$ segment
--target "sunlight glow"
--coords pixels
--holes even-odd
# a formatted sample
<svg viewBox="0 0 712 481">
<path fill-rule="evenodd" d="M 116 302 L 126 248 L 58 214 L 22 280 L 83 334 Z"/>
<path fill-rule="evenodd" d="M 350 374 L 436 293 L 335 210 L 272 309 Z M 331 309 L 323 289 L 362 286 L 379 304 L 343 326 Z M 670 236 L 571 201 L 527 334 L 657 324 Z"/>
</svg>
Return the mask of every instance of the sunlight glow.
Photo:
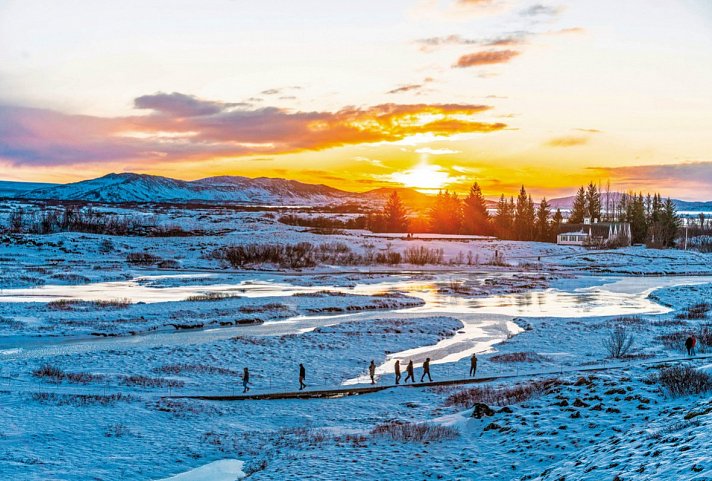
<svg viewBox="0 0 712 481">
<path fill-rule="evenodd" d="M 390 177 L 392 181 L 400 183 L 407 187 L 432 190 L 436 189 L 440 189 L 452 181 L 450 175 L 439 166 L 430 164 L 423 162 L 414 168 L 406 171 L 393 173 Z"/>
</svg>

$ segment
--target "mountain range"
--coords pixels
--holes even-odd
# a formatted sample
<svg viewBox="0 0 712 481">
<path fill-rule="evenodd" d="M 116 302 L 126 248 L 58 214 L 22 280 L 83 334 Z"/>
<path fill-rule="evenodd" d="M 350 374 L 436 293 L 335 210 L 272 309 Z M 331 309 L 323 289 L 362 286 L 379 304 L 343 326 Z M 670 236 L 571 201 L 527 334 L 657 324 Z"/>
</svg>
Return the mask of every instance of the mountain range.
<svg viewBox="0 0 712 481">
<path fill-rule="evenodd" d="M 110 203 L 145 203 L 228 202 L 258 205 L 324 205 L 346 202 L 363 202 L 381 204 L 395 190 L 407 206 L 414 210 L 426 209 L 431 201 L 432 196 L 407 188 L 382 188 L 360 193 L 345 191 L 321 184 L 311 184 L 280 178 L 251 178 L 239 176 L 221 176 L 187 181 L 152 175 L 131 173 L 112 173 L 101 177 L 68 184 L 55 184 L 0 181 L 0 198 L 9 198 L 43 200 L 65 200 Z M 679 211 L 695 212 L 699 211 L 712 212 L 712 202 L 693 202 L 674 200 Z M 575 196 L 553 198 L 549 201 L 553 208 L 570 209 Z M 487 201 L 490 208 L 496 207 L 496 201 Z"/>
</svg>

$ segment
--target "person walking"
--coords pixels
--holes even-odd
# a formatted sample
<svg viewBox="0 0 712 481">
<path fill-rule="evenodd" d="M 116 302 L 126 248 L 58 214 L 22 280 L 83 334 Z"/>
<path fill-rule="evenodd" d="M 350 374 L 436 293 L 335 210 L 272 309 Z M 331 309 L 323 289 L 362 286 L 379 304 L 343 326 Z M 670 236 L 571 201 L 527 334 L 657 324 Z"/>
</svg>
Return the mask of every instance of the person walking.
<svg viewBox="0 0 712 481">
<path fill-rule="evenodd" d="M 473 353 L 470 360 L 470 377 L 475 377 L 476 375 L 478 359 L 475 353 Z"/>
<path fill-rule="evenodd" d="M 305 381 L 304 383 L 306 376 L 306 371 L 304 366 L 300 362 L 299 367 L 299 383 L 300 385 L 299 390 L 303 390 L 306 386 Z"/>
<path fill-rule="evenodd" d="M 369 375 L 371 380 L 371 384 L 374 385 L 375 383 L 375 378 L 376 366 L 374 360 L 371 360 L 371 362 L 369 366 Z"/>
<path fill-rule="evenodd" d="M 243 393 L 245 393 L 249 391 L 250 390 L 249 385 L 249 377 L 250 379 L 249 371 L 247 367 L 244 367 L 242 379 L 243 381 Z"/>
<path fill-rule="evenodd" d="M 395 384 L 398 385 L 400 381 L 401 377 L 400 360 L 396 360 L 394 367 L 395 377 Z"/>
<path fill-rule="evenodd" d="M 430 358 L 427 358 L 423 364 L 423 371 L 420 382 L 422 383 L 426 375 L 428 376 L 429 382 L 433 382 L 430 374 Z"/>
<path fill-rule="evenodd" d="M 411 359 L 406 367 L 406 371 L 407 375 L 405 379 L 404 383 L 407 383 L 409 379 L 414 383 L 415 382 L 413 361 Z"/>
<path fill-rule="evenodd" d="M 693 356 L 694 354 L 694 350 L 696 343 L 696 339 L 694 335 L 690 335 L 686 340 L 685 343 L 685 347 L 687 351 L 688 356 Z"/>
</svg>

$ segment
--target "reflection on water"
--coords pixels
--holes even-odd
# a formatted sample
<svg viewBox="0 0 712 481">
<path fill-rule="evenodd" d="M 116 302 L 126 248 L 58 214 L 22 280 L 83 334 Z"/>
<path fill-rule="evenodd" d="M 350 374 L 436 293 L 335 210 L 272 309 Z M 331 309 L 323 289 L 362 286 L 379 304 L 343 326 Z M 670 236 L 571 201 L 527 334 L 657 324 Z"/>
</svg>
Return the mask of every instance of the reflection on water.
<svg viewBox="0 0 712 481">
<path fill-rule="evenodd" d="M 22 357 L 43 356 L 110 349 L 209 343 L 237 335 L 256 336 L 276 336 L 308 332 L 316 328 L 345 322 L 389 318 L 409 318 L 439 315 L 450 315 L 462 321 L 464 326 L 458 333 L 433 345 L 427 345 L 389 355 L 387 361 L 376 370 L 380 373 L 389 372 L 395 359 L 412 359 L 418 364 L 428 356 L 434 364 L 454 362 L 469 356 L 474 352 L 480 352 L 522 330 L 512 321 L 512 317 L 585 317 L 664 313 L 670 310 L 648 299 L 648 294 L 658 288 L 679 285 L 712 283 L 712 277 L 655 277 L 648 278 L 608 277 L 567 279 L 556 283 L 552 288 L 478 297 L 450 293 L 446 290 L 453 281 L 481 285 L 485 278 L 506 281 L 513 273 L 486 273 L 434 274 L 426 281 L 417 279 L 417 275 L 408 275 L 382 282 L 358 284 L 354 287 L 308 286 L 289 283 L 286 278 L 256 274 L 251 279 L 235 282 L 234 278 L 211 275 L 218 283 L 191 283 L 190 278 L 175 276 L 146 276 L 127 281 L 68 286 L 45 286 L 29 289 L 0 290 L 0 302 L 46 302 L 62 298 L 91 300 L 123 298 L 146 303 L 184 300 L 190 296 L 208 293 L 223 293 L 249 297 L 277 297 L 324 290 L 369 295 L 390 291 L 398 291 L 422 298 L 426 303 L 420 307 L 387 311 L 374 311 L 322 316 L 300 316 L 258 325 L 180 332 L 155 332 L 130 338 L 86 339 L 63 340 L 39 338 L 33 342 L 23 341 Z M 360 377 L 346 382 L 363 382 Z"/>
<path fill-rule="evenodd" d="M 473 313 L 520 317 L 584 317 L 641 314 L 658 314 L 668 312 L 668 308 L 651 301 L 647 296 L 651 291 L 662 287 L 712 282 L 712 277 L 696 276 L 631 278 L 627 277 L 598 277 L 592 287 L 590 279 L 584 287 L 578 287 L 575 279 L 568 283 L 559 282 L 558 287 L 482 297 L 473 297 L 448 292 L 447 286 L 454 282 L 467 282 L 480 285 L 484 279 L 507 278 L 511 273 L 484 274 L 480 273 L 436 274 L 432 280 L 424 281 L 411 278 L 403 278 L 368 284 L 359 284 L 354 287 L 338 287 L 326 285 L 308 286 L 288 283 L 283 279 L 260 279 L 260 274 L 255 274 L 253 279 L 230 283 L 217 283 L 202 285 L 180 285 L 195 276 L 145 276 L 126 281 L 110 282 L 81 285 L 49 285 L 25 289 L 6 289 L 0 292 L 0 302 L 47 302 L 58 299 L 106 300 L 126 297 L 135 303 L 142 302 L 147 303 L 181 301 L 191 296 L 212 293 L 219 293 L 244 297 L 280 297 L 326 289 L 346 293 L 369 295 L 391 291 L 398 291 L 422 298 L 426 305 L 407 311 L 420 314 L 429 313 L 460 314 Z M 220 280 L 221 275 L 197 275 Z"/>
</svg>

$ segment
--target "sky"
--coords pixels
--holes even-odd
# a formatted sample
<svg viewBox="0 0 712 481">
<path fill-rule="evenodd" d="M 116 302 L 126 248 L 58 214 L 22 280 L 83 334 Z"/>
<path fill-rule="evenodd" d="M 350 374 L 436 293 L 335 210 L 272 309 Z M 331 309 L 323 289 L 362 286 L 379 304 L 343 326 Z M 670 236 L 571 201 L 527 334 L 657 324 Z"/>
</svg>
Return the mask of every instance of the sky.
<svg viewBox="0 0 712 481">
<path fill-rule="evenodd" d="M 433 192 L 443 188 L 463 192 L 476 180 L 488 197 L 514 194 L 522 184 L 536 197 L 570 195 L 577 186 L 592 181 L 612 190 L 656 191 L 685 200 L 712 200 L 712 3 L 707 0 L 576 0 L 570 1 L 464 0 L 390 0 L 384 1 L 244 0 L 0 0 L 0 179 L 39 182 L 72 182 L 115 172 L 138 172 L 191 180 L 217 175 L 284 177 L 354 191 L 406 186 Z"/>
</svg>

